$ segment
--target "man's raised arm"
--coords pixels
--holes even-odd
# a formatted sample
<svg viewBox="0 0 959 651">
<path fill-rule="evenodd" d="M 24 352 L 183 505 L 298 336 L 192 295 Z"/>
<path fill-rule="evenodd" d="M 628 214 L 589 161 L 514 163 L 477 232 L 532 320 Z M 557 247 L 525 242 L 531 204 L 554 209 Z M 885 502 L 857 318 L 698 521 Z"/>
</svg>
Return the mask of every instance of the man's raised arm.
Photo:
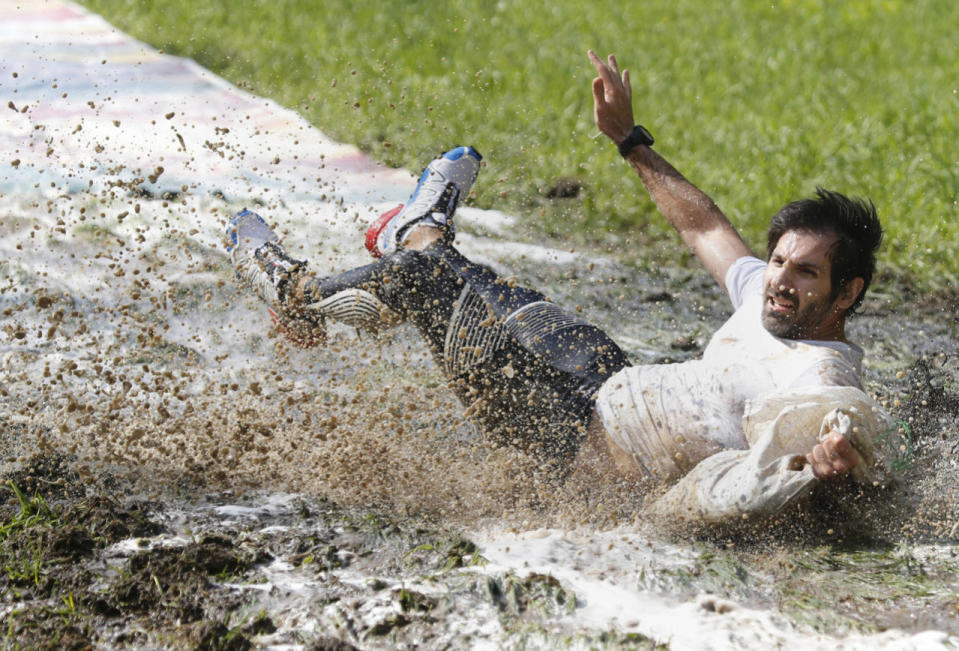
<svg viewBox="0 0 959 651">
<path fill-rule="evenodd" d="M 710 198 L 686 179 L 670 164 L 645 144 L 638 144 L 623 154 L 636 171 L 657 207 L 703 264 L 715 280 L 725 289 L 726 272 L 735 260 L 752 253 L 730 222 Z M 599 76 L 593 80 L 594 116 L 598 129 L 619 146 L 634 132 L 631 90 L 628 70 L 620 73 L 615 57 L 611 54 L 606 63 L 590 50 L 589 57 Z"/>
</svg>

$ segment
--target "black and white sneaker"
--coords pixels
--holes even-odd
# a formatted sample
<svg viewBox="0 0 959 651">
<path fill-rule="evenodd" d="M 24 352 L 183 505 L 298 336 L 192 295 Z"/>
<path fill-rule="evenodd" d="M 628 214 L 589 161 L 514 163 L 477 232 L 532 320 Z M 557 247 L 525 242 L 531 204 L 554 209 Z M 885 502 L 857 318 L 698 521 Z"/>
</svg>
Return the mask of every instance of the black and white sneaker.
<svg viewBox="0 0 959 651">
<path fill-rule="evenodd" d="M 452 217 L 460 200 L 468 194 L 479 172 L 482 157 L 473 147 L 459 146 L 446 152 L 429 163 L 422 173 L 418 184 L 407 203 L 380 216 L 367 230 L 365 244 L 372 255 L 378 258 L 393 252 L 400 247 L 407 232 L 413 225 L 424 225 L 439 229 L 451 240 L 454 232 Z"/>
<path fill-rule="evenodd" d="M 259 215 L 245 208 L 232 219 L 226 231 L 227 241 L 227 251 L 234 266 L 237 277 L 252 289 L 258 296 L 272 307 L 277 307 L 285 301 L 290 280 L 306 267 L 306 261 L 293 259 L 279 243 L 279 239 L 275 233 Z"/>
</svg>

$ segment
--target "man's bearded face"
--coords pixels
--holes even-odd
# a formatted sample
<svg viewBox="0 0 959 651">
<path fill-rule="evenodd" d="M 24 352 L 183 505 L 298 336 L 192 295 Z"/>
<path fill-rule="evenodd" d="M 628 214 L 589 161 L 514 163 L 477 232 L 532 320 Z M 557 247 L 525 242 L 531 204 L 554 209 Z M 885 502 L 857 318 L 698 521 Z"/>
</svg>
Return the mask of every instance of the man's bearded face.
<svg viewBox="0 0 959 651">
<path fill-rule="evenodd" d="M 836 234 L 805 231 L 787 231 L 779 240 L 768 262 L 764 276 L 764 303 L 762 317 L 764 327 L 775 336 L 788 339 L 833 339 L 843 311 L 836 306 L 837 298 L 833 295 L 831 279 L 831 262 L 828 256 L 830 248 L 837 238 Z"/>
</svg>

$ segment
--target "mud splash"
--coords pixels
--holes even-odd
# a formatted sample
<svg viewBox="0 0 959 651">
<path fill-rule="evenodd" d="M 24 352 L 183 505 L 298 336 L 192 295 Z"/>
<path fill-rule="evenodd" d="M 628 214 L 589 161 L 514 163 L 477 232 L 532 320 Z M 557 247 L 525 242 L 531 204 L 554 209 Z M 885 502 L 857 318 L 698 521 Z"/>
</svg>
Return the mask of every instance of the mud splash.
<svg viewBox="0 0 959 651">
<path fill-rule="evenodd" d="M 419 518 L 340 506 L 328 500 L 301 494 L 205 492 L 197 485 L 151 502 L 131 495 L 126 481 L 105 473 L 86 483 L 60 457 L 35 457 L 2 479 L 6 494 L 16 496 L 0 509 L 4 573 L 1 577 L 8 644 L 86 646 L 222 648 L 282 647 L 323 648 L 471 647 L 658 648 L 665 641 L 680 649 L 708 641 L 717 648 L 799 643 L 808 648 L 931 648 L 949 642 L 943 631 L 955 631 L 958 558 L 954 545 L 850 541 L 844 544 L 803 545 L 736 540 L 670 543 L 637 527 L 516 530 L 489 529 L 465 536 L 460 528 L 432 525 Z M 47 489 L 49 500 L 20 490 L 20 486 Z"/>
<path fill-rule="evenodd" d="M 773 641 L 833 645 L 841 635 L 851 648 L 943 642 L 937 631 L 957 633 L 955 356 L 884 358 L 887 367 L 869 369 L 869 385 L 889 405 L 909 435 L 900 457 L 900 484 L 867 496 L 822 497 L 823 517 L 797 517 L 781 527 L 670 543 L 642 523 L 642 496 L 623 486 L 569 485 L 560 490 L 537 477 L 535 461 L 508 450 L 487 447 L 446 390 L 426 351 L 409 328 L 400 328 L 381 341 L 334 329 L 324 350 L 300 351 L 273 337 L 255 305 L 233 287 L 223 254 L 194 243 L 165 263 L 173 281 L 161 292 L 138 286 L 140 304 L 124 309 L 120 299 L 89 301 L 40 274 L 21 274 L 18 289 L 3 296 L 18 325 L 4 354 L 4 425 L 0 430 L 7 475 L 26 497 L 38 494 L 50 503 L 64 538 L 33 531 L 10 550 L 39 539 L 44 588 L 4 586 L 18 639 L 60 639 L 65 607 L 79 612 L 68 631 L 78 639 L 119 646 L 182 645 L 186 646 L 351 644 L 363 648 L 392 648 L 395 644 L 578 647 L 602 644 L 632 648 L 702 636 L 722 647 Z M 577 259 L 549 271 L 540 263 L 524 272 L 568 300 L 583 283 L 610 288 L 593 292 L 598 317 L 621 339 L 648 337 L 650 353 L 633 349 L 635 357 L 663 361 L 697 354 L 698 338 L 722 318 L 723 300 L 702 278 L 679 273 L 650 278 L 610 260 Z M 888 318 L 869 309 L 855 325 L 861 340 L 884 345 Z M 948 324 L 921 315 L 904 330 L 923 340 L 952 337 Z M 622 325 L 619 309 L 623 285 L 645 288 L 624 309 L 642 315 L 642 329 Z M 87 504 L 109 504 L 101 516 L 82 516 Z M 187 266 L 212 270 L 196 287 Z M 524 253 L 495 264 L 522 266 Z M 150 263 L 132 255 L 127 270 Z"/>
<path fill-rule="evenodd" d="M 18 498 L 3 508 L 3 568 L 0 585 L 5 597 L 6 643 L 29 647 L 53 644 L 73 649 L 96 644 L 140 648 L 171 647 L 244 649 L 256 646 L 302 645 L 308 648 L 393 648 L 406 645 L 440 647 L 472 641 L 493 647 L 514 636 L 527 640 L 529 626 L 543 629 L 536 635 L 551 646 L 560 639 L 550 619 L 573 612 L 577 597 L 552 576 L 483 572 L 486 563 L 475 544 L 451 530 L 413 526 L 411 522 L 339 507 L 326 500 L 278 494 L 256 502 L 230 493 L 211 494 L 189 502 L 168 498 L 162 504 L 110 497 L 117 486 L 84 483 L 58 458 L 35 457 L 18 472 L 6 477 L 3 485 Z M 583 643 L 642 641 L 636 634 L 581 631 L 575 635 Z M 38 483 L 60 487 L 49 501 L 37 495 L 28 498 L 17 486 Z"/>
<path fill-rule="evenodd" d="M 360 241 L 367 219 L 412 189 L 411 175 L 381 170 L 303 126 L 293 115 L 214 81 L 188 86 L 205 102 L 194 132 L 176 117 L 192 114 L 169 94 L 122 104 L 123 116 L 96 95 L 131 99 L 128 76 L 136 56 L 174 72 L 199 73 L 189 64 L 139 49 L 81 11 L 94 50 L 81 66 L 66 44 L 85 40 L 63 28 L 57 51 L 70 54 L 68 69 L 26 75 L 36 52 L 24 45 L 0 62 L 5 86 L 18 94 L 3 131 L 15 159 L 4 162 L 0 206 L 0 437 L 4 540 L 3 610 L 10 644 L 33 645 L 234 648 L 271 645 L 322 648 L 423 646 L 641 647 L 685 639 L 712 640 L 720 647 L 802 643 L 811 646 L 953 643 L 959 629 L 956 543 L 959 538 L 959 324 L 955 302 L 913 297 L 892 281 L 881 282 L 851 326 L 851 337 L 867 349 L 866 385 L 900 420 L 897 483 L 867 494 L 823 495 L 815 516 L 792 513 L 781 525 L 676 541 L 642 523 L 642 496 L 629 485 L 552 485 L 540 475 L 535 458 L 486 445 L 445 386 L 422 342 L 405 326 L 376 340 L 333 325 L 323 349 L 298 350 L 277 339 L 261 306 L 236 287 L 218 238 L 226 216 L 247 205 L 269 217 L 293 251 L 325 273 L 365 262 Z M 463 251 L 587 314 L 641 362 L 666 362 L 695 356 L 727 313 L 726 300 L 704 274 L 680 270 L 638 270 L 610 256 L 503 243 L 514 225 L 503 215 L 463 209 L 458 214 Z M 124 54 L 115 68 L 101 63 L 105 44 Z"/>
</svg>

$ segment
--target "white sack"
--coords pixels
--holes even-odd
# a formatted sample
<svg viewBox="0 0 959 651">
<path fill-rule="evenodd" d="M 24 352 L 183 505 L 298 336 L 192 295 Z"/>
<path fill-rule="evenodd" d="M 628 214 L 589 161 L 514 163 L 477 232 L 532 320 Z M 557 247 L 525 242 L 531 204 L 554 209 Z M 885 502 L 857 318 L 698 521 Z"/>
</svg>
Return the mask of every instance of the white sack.
<svg viewBox="0 0 959 651">
<path fill-rule="evenodd" d="M 809 494 L 818 482 L 804 456 L 832 431 L 839 432 L 851 443 L 862 459 L 851 475 L 859 482 L 871 482 L 882 464 L 877 462 L 873 442 L 884 436 L 891 426 L 891 419 L 874 400 L 861 390 L 850 387 L 810 387 L 787 393 L 768 396 L 747 403 L 743 422 L 745 435 L 751 447 L 747 450 L 725 450 L 703 460 L 651 507 L 653 515 L 677 522 L 689 521 L 719 523 L 742 519 L 743 516 L 765 516 L 774 514 Z"/>
</svg>

